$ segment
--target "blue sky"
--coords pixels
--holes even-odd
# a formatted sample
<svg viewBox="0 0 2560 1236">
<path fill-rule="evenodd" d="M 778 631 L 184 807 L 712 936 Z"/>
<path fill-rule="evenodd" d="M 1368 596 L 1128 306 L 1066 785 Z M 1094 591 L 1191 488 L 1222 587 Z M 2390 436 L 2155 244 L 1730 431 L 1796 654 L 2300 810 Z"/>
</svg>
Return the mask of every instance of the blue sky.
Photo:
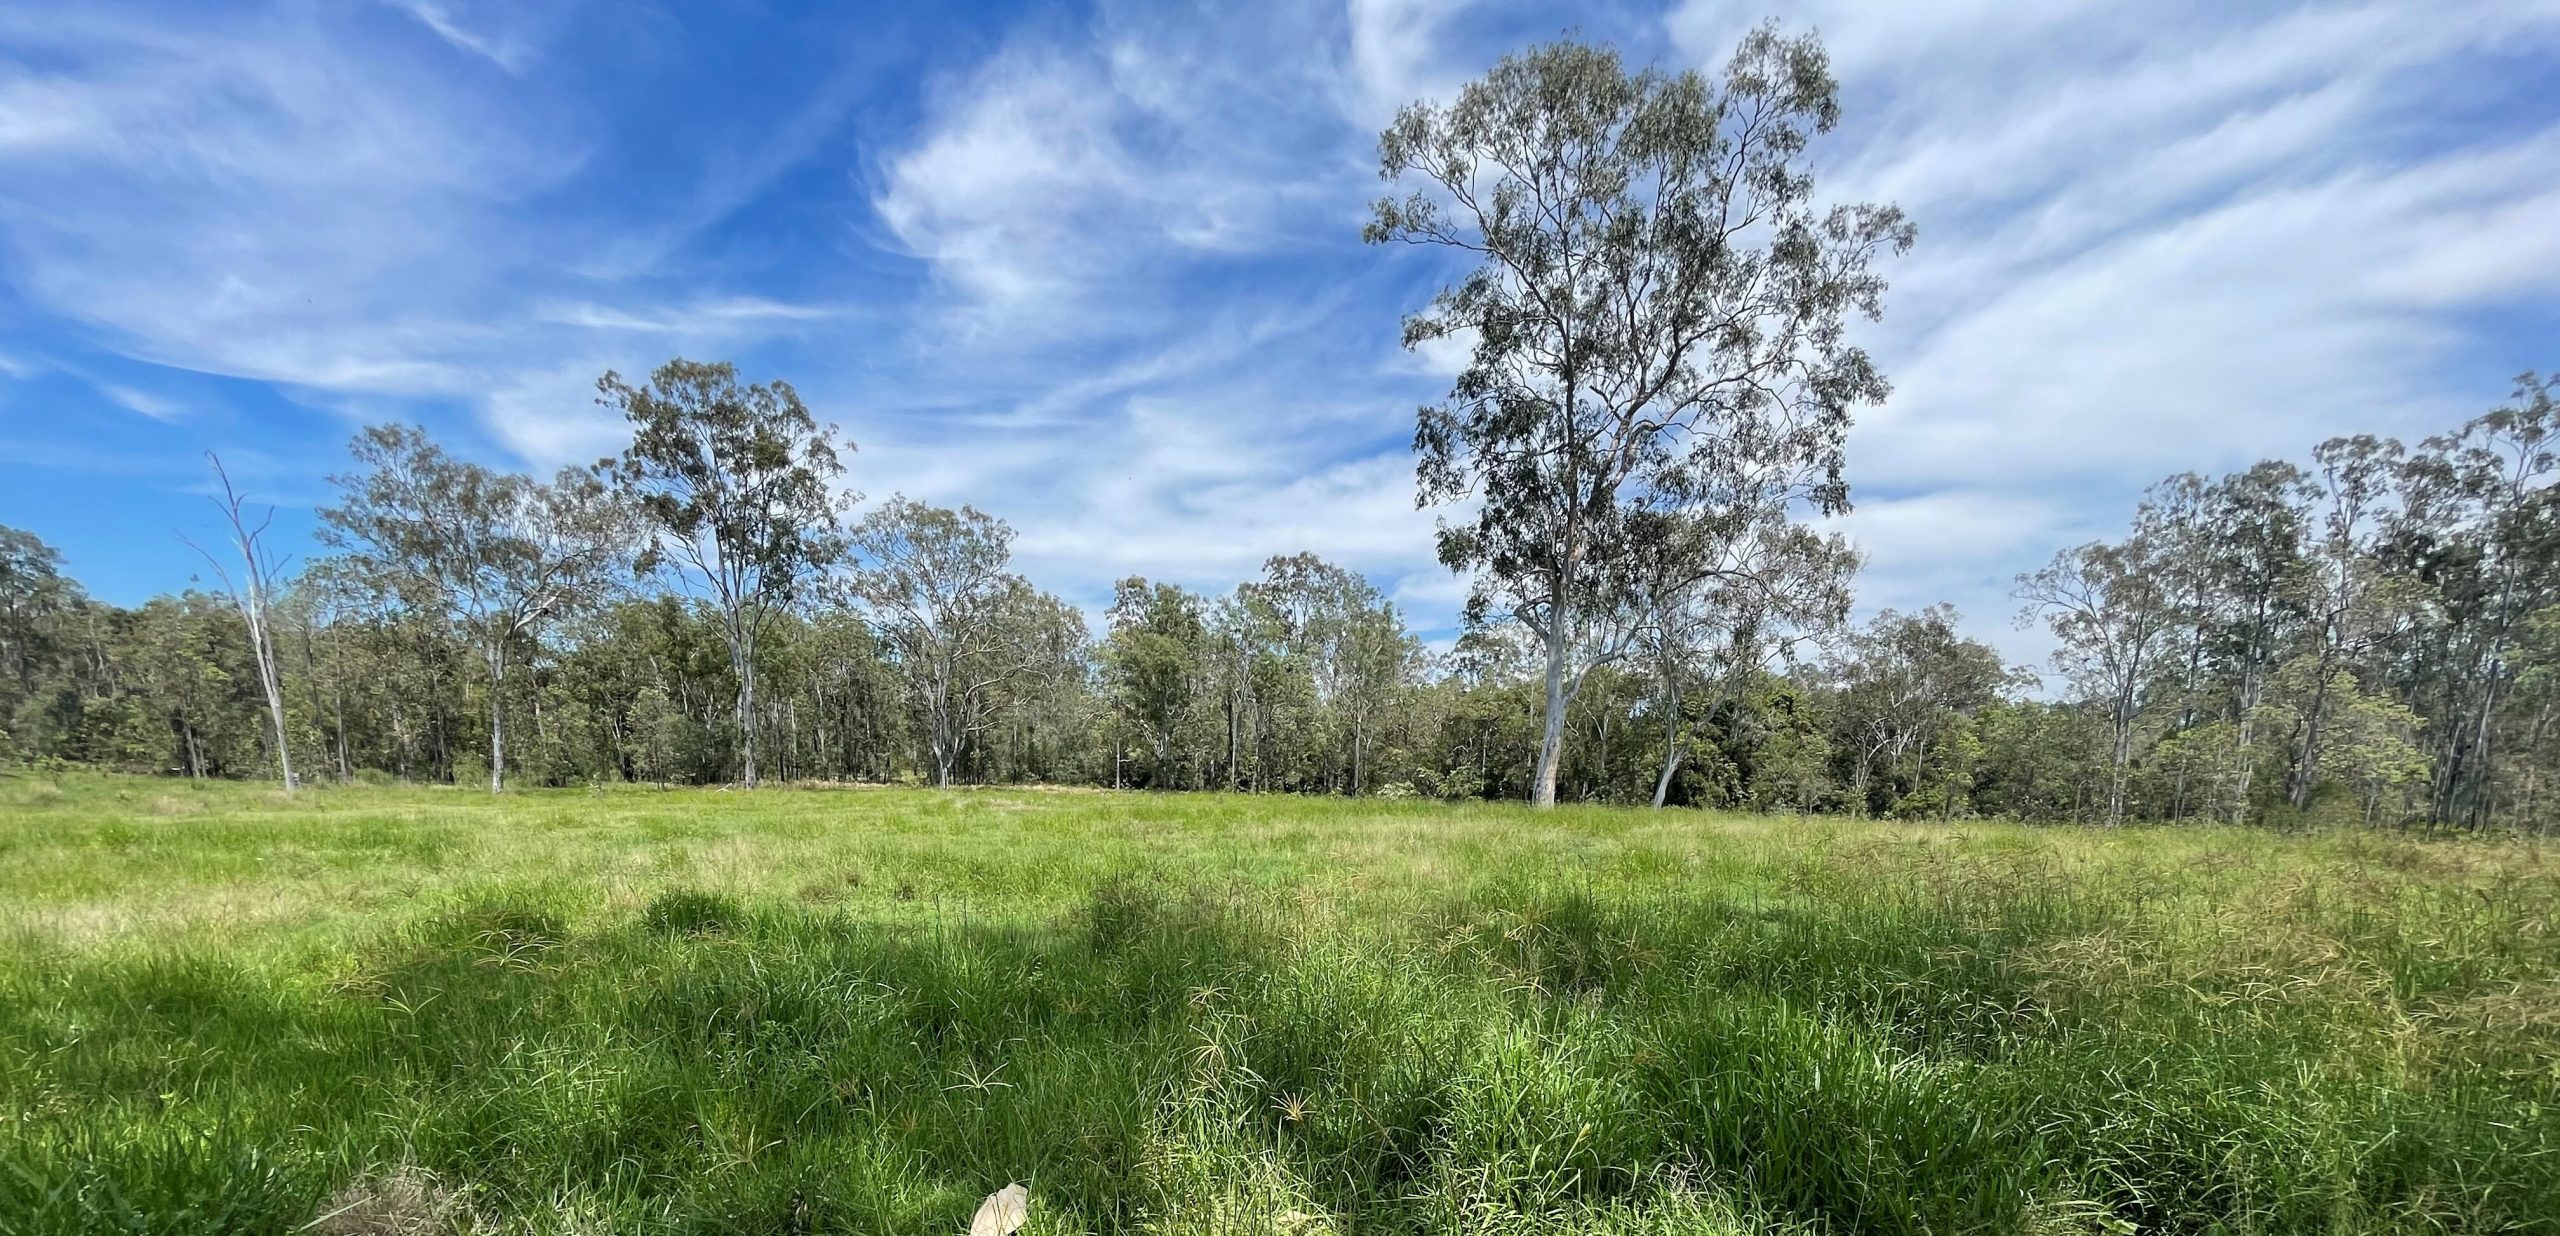
<svg viewBox="0 0 2560 1236">
<path fill-rule="evenodd" d="M 1763 16 L 1824 34 L 1847 90 L 1843 129 L 1817 157 L 1827 197 L 1897 200 L 1921 227 L 1870 343 L 1898 390 L 1852 436 L 1850 534 L 1869 552 L 1865 607 L 1957 602 L 1976 633 L 2027 659 L 2041 642 L 2010 624 L 2009 580 L 2061 546 L 2117 530 L 2142 486 L 2178 469 L 2227 470 L 2349 430 L 2425 435 L 2497 402 L 2518 370 L 2560 366 L 2560 0 L 2293 4 L 1854 1 L 1565 5 L 1369 0 L 1340 4 L 879 5 L 421 0 L 139 5 L 0 0 L 0 519 L 56 543 L 95 593 L 125 603 L 186 584 L 199 567 L 177 535 L 210 531 L 203 452 L 217 449 L 298 550 L 359 425 L 406 418 L 481 460 L 543 469 L 613 450 L 618 426 L 592 403 L 594 378 L 687 354 L 789 379 L 857 444 L 852 481 L 866 493 L 974 503 L 1016 524 L 1023 567 L 1040 584 L 1090 606 L 1130 572 L 1223 590 L 1271 554 L 1309 549 L 1364 570 L 1443 633 L 1464 590 L 1431 562 L 1430 514 L 1412 509 L 1411 409 L 1444 386 L 1450 357 L 1401 353 L 1395 324 L 1450 272 L 1432 253 L 1361 246 L 1378 129 L 1405 100 L 1446 96 L 1508 48 L 1571 30 L 1667 66 L 1712 66 Z"/>
</svg>

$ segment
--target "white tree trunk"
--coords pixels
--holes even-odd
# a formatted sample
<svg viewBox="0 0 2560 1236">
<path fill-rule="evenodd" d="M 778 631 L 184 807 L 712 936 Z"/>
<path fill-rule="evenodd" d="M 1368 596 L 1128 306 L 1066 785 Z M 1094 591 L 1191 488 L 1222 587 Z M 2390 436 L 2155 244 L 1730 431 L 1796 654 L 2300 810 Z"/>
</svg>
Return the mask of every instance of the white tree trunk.
<svg viewBox="0 0 2560 1236">
<path fill-rule="evenodd" d="M 488 654 L 491 679 L 489 705 L 490 727 L 490 750 L 489 787 L 492 794 L 502 793 L 505 762 L 503 687 L 505 653 L 502 644 L 492 644 Z"/>
<path fill-rule="evenodd" d="M 1531 799 L 1533 806 L 1544 808 L 1555 806 L 1560 764 L 1560 755 L 1566 712 L 1565 676 L 1566 638 L 1566 608 L 1561 595 L 1551 608 L 1546 636 L 1545 709 L 1541 745 Z"/>
<path fill-rule="evenodd" d="M 731 642 L 731 653 L 739 687 L 735 710 L 741 754 L 741 781 L 748 788 L 755 788 L 759 784 L 754 736 L 755 682 L 751 648 L 747 646 L 743 634 L 733 634 Z"/>
<path fill-rule="evenodd" d="M 1667 800 L 1667 792 L 1675 774 L 1682 754 L 1680 742 L 1683 728 L 1677 685 L 1666 685 L 1666 754 L 1651 803 L 1652 809 L 1659 811 L 1664 808 Z"/>
<path fill-rule="evenodd" d="M 250 586 L 248 603 L 243 607 L 263 688 L 267 701 L 283 788 L 288 797 L 298 789 L 298 781 L 292 766 L 287 735 L 287 720 L 276 656 L 266 624 L 264 601 L 260 584 L 253 582 Z M 260 569 L 253 558 L 249 569 L 254 572 Z"/>
</svg>

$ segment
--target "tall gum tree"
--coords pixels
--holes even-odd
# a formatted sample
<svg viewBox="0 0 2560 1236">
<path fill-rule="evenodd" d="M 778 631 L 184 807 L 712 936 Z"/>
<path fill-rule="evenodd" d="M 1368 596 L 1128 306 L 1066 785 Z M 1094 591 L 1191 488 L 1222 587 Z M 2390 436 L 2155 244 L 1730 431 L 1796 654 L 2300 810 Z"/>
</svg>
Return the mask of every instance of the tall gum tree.
<svg viewBox="0 0 2560 1236">
<path fill-rule="evenodd" d="M 633 426 L 633 442 L 623 455 L 601 465 L 636 502 L 656 534 L 639 558 L 642 570 L 669 564 L 700 589 L 717 611 L 737 688 L 734 705 L 743 784 L 757 784 L 757 648 L 773 619 L 805 593 L 846 550 L 841 516 L 859 496 L 835 489 L 843 470 L 839 452 L 854 449 L 817 421 L 796 391 L 786 382 L 742 384 L 732 363 L 678 360 L 661 366 L 639 387 L 610 372 L 599 379 L 599 403 L 622 412 Z"/>
<path fill-rule="evenodd" d="M 1763 27 L 1746 37 L 1717 82 L 1697 73 L 1629 72 L 1613 50 L 1564 41 L 1507 57 L 1445 107 L 1420 102 L 1404 108 L 1380 139 L 1382 179 L 1423 182 L 1409 197 L 1379 200 L 1365 239 L 1454 249 L 1477 265 L 1404 324 L 1405 344 L 1471 338 L 1471 357 L 1444 402 L 1421 409 L 1416 437 L 1420 502 L 1472 504 L 1469 514 L 1441 525 L 1438 555 L 1452 570 L 1476 573 L 1469 623 L 1513 621 L 1534 633 L 1543 651 L 1543 725 L 1531 800 L 1553 805 L 1567 708 L 1589 669 L 1624 652 L 1616 592 L 1629 555 L 1628 512 L 1670 503 L 1744 452 L 1772 452 L 1808 464 L 1820 477 L 1804 506 L 1828 515 L 1849 505 L 1840 462 L 1853 407 L 1882 399 L 1889 388 L 1864 351 L 1846 342 L 1845 318 L 1880 315 L 1884 284 L 1875 259 L 1910 246 L 1914 229 L 1891 205 L 1817 206 L 1806 152 L 1838 119 L 1838 88 L 1819 42 Z"/>
<path fill-rule="evenodd" d="M 2453 650 L 2433 793 L 2436 820 L 2478 829 L 2491 817 L 2497 712 L 2521 667 L 2513 656 L 2518 632 L 2531 615 L 2560 597 L 2560 437 L 2560 373 L 2548 378 L 2529 372 L 2519 377 L 2510 403 L 2470 421 L 2456 433 L 2428 439 L 2406 461 L 2399 480 L 2404 514 L 2430 527 L 2424 574 L 2433 608 Z"/>
<path fill-rule="evenodd" d="M 78 593 L 78 586 L 61 574 L 61 553 L 31 533 L 0 525 L 0 680 L 0 748 L 4 750 L 14 707 L 36 693 L 36 670 L 46 653 L 48 619 L 70 607 Z"/>
</svg>

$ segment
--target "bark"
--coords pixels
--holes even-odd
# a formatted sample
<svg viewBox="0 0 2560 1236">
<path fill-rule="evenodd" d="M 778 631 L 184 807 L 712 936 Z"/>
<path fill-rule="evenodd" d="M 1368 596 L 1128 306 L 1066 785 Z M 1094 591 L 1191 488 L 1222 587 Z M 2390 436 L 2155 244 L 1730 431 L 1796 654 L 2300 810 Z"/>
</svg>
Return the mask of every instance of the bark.
<svg viewBox="0 0 2560 1236">
<path fill-rule="evenodd" d="M 2311 704 L 2305 713 L 2303 742 L 2289 788 L 2289 801 L 2296 811 L 2306 810 L 2316 782 L 2320 740 L 2334 655 L 2330 648 L 2324 647 L 2317 669 L 2317 679 Z"/>
<path fill-rule="evenodd" d="M 505 739 L 503 693 L 505 657 L 502 645 L 493 644 L 488 651 L 490 674 L 490 790 L 492 794 L 502 793 L 505 762 Z"/>
<path fill-rule="evenodd" d="M 1550 608 L 1546 635 L 1547 653 L 1544 724 L 1531 801 L 1534 806 L 1543 808 L 1555 806 L 1566 705 L 1564 681 L 1567 618 L 1560 587 L 1557 600 Z"/>
<path fill-rule="evenodd" d="M 1667 798 L 1667 792 L 1675 774 L 1682 754 L 1680 741 L 1683 727 L 1676 673 L 1666 672 L 1666 747 L 1665 756 L 1651 802 L 1652 809 L 1658 811 L 1664 808 Z"/>
<path fill-rule="evenodd" d="M 734 717 L 738 728 L 741 759 L 741 780 L 746 788 L 756 788 L 758 780 L 754 735 L 755 683 L 752 642 L 745 632 L 733 628 L 730 637 L 730 653 L 739 684 Z"/>
<path fill-rule="evenodd" d="M 266 625 L 264 603 L 261 586 L 253 581 L 245 609 L 262 686 L 266 695 L 282 783 L 286 794 L 290 797 L 298 787 L 298 781 L 292 766 L 284 701 L 274 648 Z"/>
</svg>

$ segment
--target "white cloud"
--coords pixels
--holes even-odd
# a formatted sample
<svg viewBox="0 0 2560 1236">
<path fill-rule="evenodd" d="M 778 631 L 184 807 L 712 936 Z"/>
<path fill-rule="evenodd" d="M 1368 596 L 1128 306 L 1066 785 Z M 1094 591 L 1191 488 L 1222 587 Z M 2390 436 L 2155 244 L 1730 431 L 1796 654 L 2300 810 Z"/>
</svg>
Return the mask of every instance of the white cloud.
<svg viewBox="0 0 2560 1236">
<path fill-rule="evenodd" d="M 1466 79 L 1446 53 L 1445 27 L 1467 7 L 1467 0 L 1348 0 L 1348 49 L 1341 75 L 1341 108 L 1370 135 L 1383 128 L 1405 104 L 1422 99 L 1451 101 Z"/>
<path fill-rule="evenodd" d="M 898 243 L 926 262 L 976 342 L 998 334 L 1035 344 L 1066 336 L 1088 340 L 1162 324 L 1174 282 L 1186 263 L 1284 246 L 1309 192 L 1286 172 L 1260 166 L 1270 152 L 1252 149 L 1262 129 L 1212 132 L 1216 120 L 1181 75 L 1198 66 L 1167 67 L 1168 52 L 1124 39 L 1103 47 L 1022 42 L 936 92 L 937 104 L 919 140 L 889 161 L 873 206 Z"/>
<path fill-rule="evenodd" d="M 455 48 L 488 61 L 509 73 L 521 72 L 538 53 L 538 42 L 533 32 L 523 21 L 547 6 L 518 3 L 459 6 L 463 11 L 438 0 L 385 0 Z"/>
<path fill-rule="evenodd" d="M 425 357 L 475 333 L 464 320 L 512 256 L 495 212 L 575 165 L 517 139 L 536 118 L 501 112 L 398 64 L 362 61 L 311 20 L 190 22 L 99 7 L 73 10 L 41 25 L 0 21 L 0 54 L 19 61 L 19 78 L 0 114 L 17 115 L 19 98 L 34 92 L 60 131 L 0 146 L 14 188 L 0 198 L 0 228 L 28 297 L 52 311 L 102 330 L 140 359 L 223 374 L 320 387 L 433 388 L 449 371 Z"/>
<path fill-rule="evenodd" d="M 538 467 L 553 468 L 588 464 L 616 452 L 629 442 L 629 428 L 619 414 L 598 404 L 597 378 L 613 365 L 602 357 L 590 357 L 499 377 L 487 398 L 487 424 L 498 440 L 517 456 Z"/>
<path fill-rule="evenodd" d="M 1187 279 L 1223 259 L 1337 247 L 1356 235 L 1365 201 L 1376 192 L 1373 149 L 1377 131 L 1405 101 L 1453 93 L 1462 78 L 1442 31 L 1470 7 L 1464 0 L 1354 0 L 1347 6 L 1241 6 L 1204 11 L 1175 22 L 1142 5 L 1107 4 L 1085 36 L 1020 36 L 970 72 L 945 80 L 931 94 L 925 123 L 913 140 L 887 159 L 872 203 L 897 243 L 927 264 L 976 340 L 999 334 L 1033 342 L 1155 330 L 1188 310 Z"/>
<path fill-rule="evenodd" d="M 151 419 L 167 423 L 179 420 L 186 410 L 184 405 L 166 397 L 119 384 L 104 384 L 99 387 L 100 392 L 123 407 Z"/>
<path fill-rule="evenodd" d="M 542 210 L 546 195 L 587 192 L 597 145 L 588 106 L 534 75 L 494 78 L 478 57 L 514 71 L 543 54 L 569 14 L 565 6 L 392 0 L 387 6 L 169 11 L 115 3 L 80 7 L 43 18 L 0 12 L 0 236 L 15 293 L 94 343 L 147 363 L 273 384 L 294 402 L 408 419 L 468 406 L 497 444 L 540 466 L 591 457 L 600 435 L 589 406 L 597 373 L 661 361 L 672 347 L 735 351 L 863 316 L 843 306 L 726 288 L 716 271 L 669 292 L 658 268 L 671 247 L 728 212 L 813 148 L 849 105 L 849 74 L 823 81 L 811 102 L 729 158 L 706 156 L 695 192 L 644 225 L 598 226 L 589 215 Z M 430 33 L 468 56 L 418 55 L 414 34 Z M 570 357 L 586 368 L 569 382 Z"/>
<path fill-rule="evenodd" d="M 754 324 L 823 321 L 845 315 L 847 311 L 824 306 L 786 303 L 759 297 L 737 296 L 686 304 L 622 309 L 589 302 L 562 303 L 537 308 L 532 315 L 538 321 L 593 330 L 654 334 L 713 335 Z"/>
</svg>

